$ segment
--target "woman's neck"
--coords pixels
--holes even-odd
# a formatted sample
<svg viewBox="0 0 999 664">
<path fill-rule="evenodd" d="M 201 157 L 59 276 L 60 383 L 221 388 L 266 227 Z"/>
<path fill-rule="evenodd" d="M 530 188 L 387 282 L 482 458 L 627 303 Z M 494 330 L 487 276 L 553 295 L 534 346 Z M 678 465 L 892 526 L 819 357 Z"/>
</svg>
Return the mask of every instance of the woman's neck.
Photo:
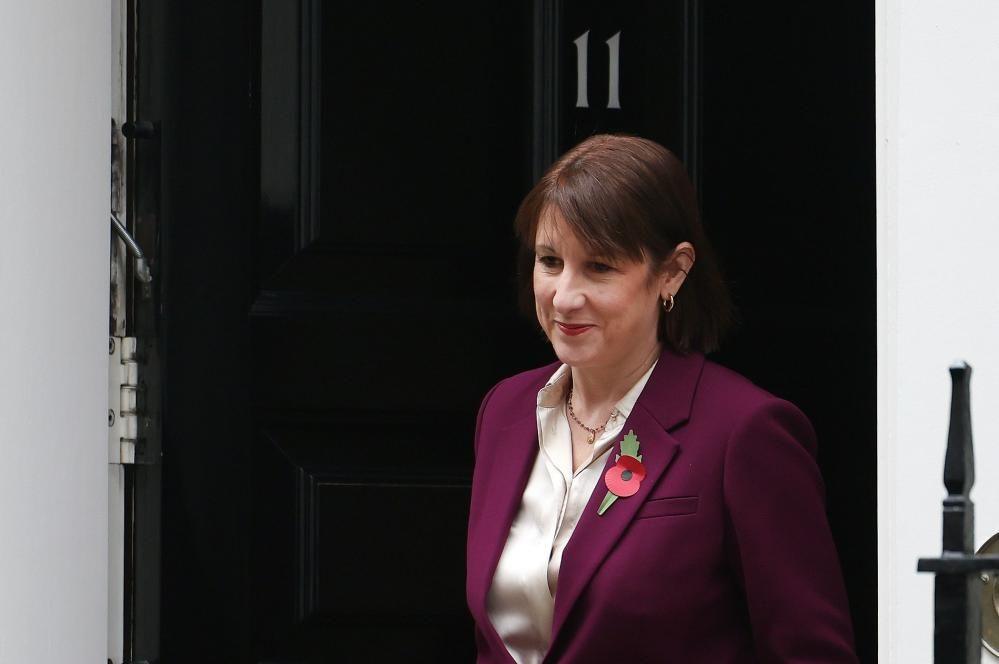
<svg viewBox="0 0 999 664">
<path fill-rule="evenodd" d="M 606 410 L 613 407 L 654 363 L 661 353 L 661 344 L 656 342 L 646 352 L 632 357 L 627 361 L 616 366 L 595 368 L 571 368 L 573 403 L 576 410 L 589 412 Z"/>
</svg>

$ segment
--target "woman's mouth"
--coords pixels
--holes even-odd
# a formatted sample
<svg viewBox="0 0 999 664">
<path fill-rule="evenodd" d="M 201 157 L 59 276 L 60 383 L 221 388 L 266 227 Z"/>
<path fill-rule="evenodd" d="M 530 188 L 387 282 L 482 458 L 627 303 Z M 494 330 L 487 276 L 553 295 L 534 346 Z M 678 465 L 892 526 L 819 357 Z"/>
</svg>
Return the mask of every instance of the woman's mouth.
<svg viewBox="0 0 999 664">
<path fill-rule="evenodd" d="M 576 336 L 584 333 L 594 326 L 587 324 L 569 324 L 557 321 L 556 322 L 558 327 L 561 331 L 563 333 L 570 336 Z"/>
</svg>

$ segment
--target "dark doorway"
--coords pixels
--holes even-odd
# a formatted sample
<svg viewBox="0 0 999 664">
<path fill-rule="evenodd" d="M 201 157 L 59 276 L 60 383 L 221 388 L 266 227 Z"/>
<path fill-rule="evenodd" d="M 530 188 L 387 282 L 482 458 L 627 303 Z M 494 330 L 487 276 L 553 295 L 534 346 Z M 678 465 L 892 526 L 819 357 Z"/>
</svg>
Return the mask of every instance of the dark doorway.
<svg viewBox="0 0 999 664">
<path fill-rule="evenodd" d="M 801 406 L 817 426 L 832 521 L 844 564 L 863 661 L 875 660 L 874 169 L 873 10 L 704 8 L 698 2 L 536 3 L 334 3 L 315 0 L 199 3 L 153 0 L 140 6 L 140 115 L 157 120 L 161 129 L 161 316 L 165 346 L 163 472 L 162 662 L 471 661 L 474 644 L 463 598 L 465 521 L 475 409 L 486 389 L 501 377 L 550 361 L 550 351 L 516 308 L 511 217 L 541 165 L 594 130 L 622 130 L 651 136 L 684 157 L 700 185 L 706 222 L 727 264 L 744 321 L 718 359 Z M 581 53 L 586 52 L 587 103 L 580 105 Z"/>
</svg>

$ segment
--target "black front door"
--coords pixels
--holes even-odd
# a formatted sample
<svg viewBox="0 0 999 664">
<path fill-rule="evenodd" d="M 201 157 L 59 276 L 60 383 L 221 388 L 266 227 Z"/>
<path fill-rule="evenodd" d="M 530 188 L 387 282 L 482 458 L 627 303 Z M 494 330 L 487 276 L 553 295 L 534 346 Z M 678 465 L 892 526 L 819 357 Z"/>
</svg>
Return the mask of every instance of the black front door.
<svg viewBox="0 0 999 664">
<path fill-rule="evenodd" d="M 694 2 L 559 3 L 335 3 L 316 0 L 207 3 L 153 1 L 145 4 L 147 37 L 140 58 L 140 115 L 161 120 L 162 326 L 166 350 L 163 459 L 162 661 L 167 662 L 471 661 L 473 632 L 464 605 L 464 543 L 474 417 L 480 398 L 497 379 L 552 360 L 551 350 L 516 306 L 512 217 L 533 179 L 555 155 L 596 130 L 630 131 L 657 139 L 686 160 L 695 178 L 707 173 L 705 208 L 718 210 L 731 176 L 702 164 L 702 96 L 705 18 Z M 755 370 L 761 383 L 782 386 L 744 347 L 734 346 L 730 362 Z M 719 220 L 712 232 L 726 250 L 740 233 Z M 850 525 L 839 526 L 840 545 L 862 539 Z M 752 265 L 735 263 L 742 278 L 758 275 Z"/>
</svg>

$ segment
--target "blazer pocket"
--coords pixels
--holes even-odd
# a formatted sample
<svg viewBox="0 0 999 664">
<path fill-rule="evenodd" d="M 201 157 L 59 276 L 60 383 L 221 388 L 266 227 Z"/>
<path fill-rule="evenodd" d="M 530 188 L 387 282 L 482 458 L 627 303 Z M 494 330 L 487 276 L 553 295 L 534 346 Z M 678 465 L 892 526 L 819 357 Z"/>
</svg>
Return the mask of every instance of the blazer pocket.
<svg viewBox="0 0 999 664">
<path fill-rule="evenodd" d="M 647 500 L 640 509 L 636 516 L 637 519 L 695 514 L 698 509 L 699 498 L 695 496 L 686 496 L 684 497 L 671 497 L 651 499 Z"/>
</svg>

